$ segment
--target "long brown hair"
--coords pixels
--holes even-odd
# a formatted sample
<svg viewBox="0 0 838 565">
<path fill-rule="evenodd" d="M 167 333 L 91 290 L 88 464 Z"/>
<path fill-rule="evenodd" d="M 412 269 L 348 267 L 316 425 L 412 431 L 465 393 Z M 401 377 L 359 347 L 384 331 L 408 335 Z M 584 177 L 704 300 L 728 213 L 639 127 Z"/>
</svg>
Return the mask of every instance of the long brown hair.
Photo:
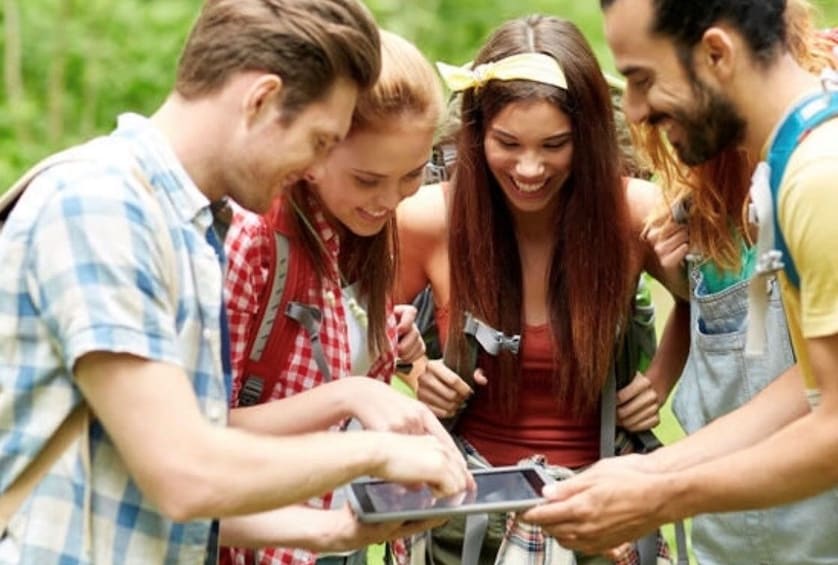
<svg viewBox="0 0 838 565">
<path fill-rule="evenodd" d="M 370 90 L 361 93 L 354 112 L 348 138 L 362 131 L 384 131 L 396 120 L 408 116 L 412 128 L 432 132 L 438 127 L 444 104 L 441 84 L 432 66 L 414 45 L 395 34 L 382 30 L 382 69 L 378 80 Z M 347 282 L 359 282 L 360 296 L 366 301 L 368 324 L 368 347 L 372 356 L 390 349 L 386 331 L 387 305 L 393 292 L 398 261 L 398 241 L 395 217 L 391 217 L 378 234 L 367 237 L 358 236 L 347 229 L 341 232 L 340 269 Z M 304 227 L 300 212 L 310 219 L 311 215 L 308 197 L 317 195 L 315 188 L 302 181 L 290 190 L 289 197 L 299 211 L 294 214 L 292 222 L 302 239 L 304 247 L 321 278 L 327 275 L 319 243 Z M 290 214 L 292 207 L 285 205 Z"/>
<path fill-rule="evenodd" d="M 562 405 L 571 405 L 580 413 L 596 404 L 612 360 L 618 328 L 626 314 L 631 293 L 629 219 L 624 187 L 620 175 L 620 162 L 609 91 L 595 57 L 580 31 L 571 23 L 554 17 L 535 15 L 506 22 L 493 33 L 474 61 L 475 66 L 523 52 L 541 52 L 556 59 L 566 75 L 568 90 L 532 81 L 490 81 L 476 92 L 470 89 L 463 94 L 457 165 L 454 178 L 450 214 L 449 250 L 451 291 L 448 345 L 459 359 L 465 359 L 467 345 L 462 335 L 464 312 L 469 312 L 508 334 L 520 333 L 524 323 L 521 261 L 511 215 L 497 181 L 489 170 L 484 149 L 484 136 L 488 125 L 509 103 L 527 100 L 547 100 L 571 118 L 573 151 L 571 174 L 561 189 L 554 229 L 544 236 L 556 240 L 548 276 L 547 306 L 554 349 L 555 368 L 553 389 Z M 481 366 L 493 371 L 497 381 L 488 389 L 489 403 L 507 418 L 517 410 L 521 368 L 510 355 L 481 359 Z"/>
</svg>

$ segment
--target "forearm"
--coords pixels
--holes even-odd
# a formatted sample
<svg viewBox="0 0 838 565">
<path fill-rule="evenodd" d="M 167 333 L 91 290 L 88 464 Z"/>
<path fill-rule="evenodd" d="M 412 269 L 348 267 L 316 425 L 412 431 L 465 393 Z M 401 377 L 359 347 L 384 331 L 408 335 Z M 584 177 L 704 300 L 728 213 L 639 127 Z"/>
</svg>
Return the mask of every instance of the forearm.
<svg viewBox="0 0 838 565">
<path fill-rule="evenodd" d="M 255 513 L 302 501 L 327 491 L 359 475 L 374 474 L 383 466 L 385 450 L 397 441 L 394 435 L 382 433 L 324 433 L 280 438 L 211 425 L 200 412 L 190 384 L 178 367 L 119 354 L 100 353 L 87 355 L 77 363 L 77 381 L 92 409 L 118 448 L 130 473 L 141 489 L 168 516 L 178 521 L 199 517 Z"/>
<path fill-rule="evenodd" d="M 798 369 L 795 365 L 776 379 L 753 399 L 738 409 L 716 420 L 700 430 L 681 440 L 656 451 L 648 457 L 659 471 L 673 471 L 690 467 L 728 454 L 759 442 L 789 423 L 808 413 L 809 407 L 804 394 Z"/>
<path fill-rule="evenodd" d="M 239 428 L 254 432 L 275 435 L 287 435 L 325 430 L 352 415 L 348 401 L 348 379 L 339 379 L 289 397 L 254 406 L 234 408 L 230 413 L 230 425 Z"/>
<path fill-rule="evenodd" d="M 158 490 L 157 500 L 173 498 L 172 506 L 166 513 L 184 520 L 206 516 L 222 517 L 254 513 L 298 503 L 331 490 L 359 476 L 376 473 L 384 458 L 379 456 L 390 434 L 371 432 L 325 432 L 287 437 L 260 436 L 229 428 L 213 428 L 202 433 L 192 434 L 190 445 L 181 450 L 177 462 L 179 466 L 162 479 L 167 483 L 147 490 Z"/>
<path fill-rule="evenodd" d="M 226 546 L 246 548 L 274 547 L 278 546 L 299 548 L 317 552 L 325 551 L 330 548 L 329 537 L 334 530 L 335 517 L 332 511 L 315 509 L 300 505 L 296 505 L 262 513 L 226 518 L 220 522 L 220 543 Z"/>
<path fill-rule="evenodd" d="M 690 304 L 684 301 L 676 300 L 668 318 L 655 355 L 645 373 L 659 397 L 660 404 L 664 403 L 681 374 L 686 363 L 690 347 Z"/>
<path fill-rule="evenodd" d="M 670 516 L 685 516 L 708 512 L 721 512 L 774 506 L 809 497 L 838 484 L 838 466 L 834 465 L 838 457 L 838 417 L 821 408 L 794 422 L 764 441 L 754 446 L 691 468 L 687 468 L 675 475 L 681 487 L 680 496 L 671 498 L 665 513 Z"/>
</svg>

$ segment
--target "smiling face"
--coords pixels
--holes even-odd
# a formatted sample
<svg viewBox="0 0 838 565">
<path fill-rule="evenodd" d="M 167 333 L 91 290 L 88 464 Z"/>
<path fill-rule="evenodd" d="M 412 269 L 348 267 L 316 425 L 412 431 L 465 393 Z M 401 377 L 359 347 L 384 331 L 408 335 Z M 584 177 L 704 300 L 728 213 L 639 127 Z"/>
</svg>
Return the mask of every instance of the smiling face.
<svg viewBox="0 0 838 565">
<path fill-rule="evenodd" d="M 679 57 L 674 42 L 652 32 L 653 12 L 652 0 L 618 0 L 605 11 L 606 39 L 613 54 L 617 68 L 628 79 L 623 104 L 627 118 L 636 123 L 645 122 L 663 130 L 681 160 L 688 165 L 701 164 L 744 139 L 746 124 L 728 98 L 701 79 L 696 72 L 689 72 Z"/>
<path fill-rule="evenodd" d="M 511 207 L 522 212 L 537 212 L 545 209 L 554 202 L 562 186 L 570 174 L 573 152 L 571 119 L 552 103 L 542 99 L 511 102 L 500 111 L 488 125 L 484 138 L 485 152 L 487 163 Z"/>
<path fill-rule="evenodd" d="M 332 218 L 358 236 L 366 237 L 376 235 L 394 215 L 395 209 L 399 202 L 417 191 L 422 182 L 424 170 L 430 156 L 433 140 L 433 130 L 416 128 L 413 120 L 406 117 L 394 119 L 385 130 L 367 129 L 355 131 L 334 149 L 316 180 L 316 190 Z"/>
<path fill-rule="evenodd" d="M 223 170 L 229 195 L 245 208 L 257 212 L 267 211 L 273 201 L 285 187 L 302 177 L 306 170 L 327 158 L 330 151 L 346 134 L 349 129 L 358 90 L 356 86 L 347 80 L 338 80 L 328 94 L 321 100 L 307 105 L 290 121 L 284 120 L 280 106 L 269 96 L 264 106 L 248 124 L 238 141 L 230 145 L 230 154 L 226 159 L 228 166 Z"/>
</svg>

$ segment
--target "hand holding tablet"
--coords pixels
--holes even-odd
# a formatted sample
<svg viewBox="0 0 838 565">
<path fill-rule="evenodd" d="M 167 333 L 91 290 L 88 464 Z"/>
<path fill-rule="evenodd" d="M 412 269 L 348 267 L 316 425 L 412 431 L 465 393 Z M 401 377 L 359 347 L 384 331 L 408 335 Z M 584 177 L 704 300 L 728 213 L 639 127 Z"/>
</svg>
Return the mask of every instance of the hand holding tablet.
<svg viewBox="0 0 838 565">
<path fill-rule="evenodd" d="M 347 486 L 347 497 L 360 522 L 409 521 L 474 513 L 516 511 L 527 509 L 545 501 L 541 494 L 543 486 L 554 482 L 540 467 L 528 467 L 512 466 L 477 470 L 473 472 L 477 488 L 444 498 L 436 498 L 427 487 L 413 488 L 387 481 L 375 480 L 362 480 L 351 483 Z"/>
</svg>

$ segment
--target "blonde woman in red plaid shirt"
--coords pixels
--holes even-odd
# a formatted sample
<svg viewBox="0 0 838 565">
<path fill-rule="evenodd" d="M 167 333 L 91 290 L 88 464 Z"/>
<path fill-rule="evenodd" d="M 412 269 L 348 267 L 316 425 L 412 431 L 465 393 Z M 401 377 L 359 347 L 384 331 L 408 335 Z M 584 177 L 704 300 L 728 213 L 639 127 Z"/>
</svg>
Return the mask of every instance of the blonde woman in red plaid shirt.
<svg viewBox="0 0 838 565">
<path fill-rule="evenodd" d="M 374 89 L 360 95 L 348 137 L 337 145 L 321 169 L 312 171 L 294 185 L 266 216 L 258 216 L 237 208 L 227 237 L 228 271 L 226 283 L 234 377 L 232 423 L 268 433 L 292 433 L 332 427 L 353 416 L 366 428 L 411 433 L 443 432 L 432 413 L 419 402 L 392 391 L 389 386 L 397 358 L 410 362 L 424 354 L 424 346 L 413 322 L 415 311 L 412 307 L 393 307 L 391 296 L 396 266 L 395 208 L 399 202 L 419 189 L 443 105 L 441 85 L 432 67 L 413 45 L 393 34 L 382 31 L 382 73 Z M 296 276 L 306 276 L 304 287 L 293 299 L 318 308 L 322 314 L 319 339 L 332 381 L 318 366 L 310 339 L 301 325 L 294 323 L 282 345 L 288 352 L 273 388 L 265 393 L 270 400 L 284 399 L 282 403 L 236 408 L 243 386 L 249 336 L 257 329 L 262 294 L 268 290 L 275 230 L 287 236 L 292 253 L 303 253 L 305 272 L 287 276 L 286 292 Z M 273 512 L 270 531 L 263 532 L 265 541 L 303 548 L 224 549 L 221 562 L 308 565 L 316 563 L 365 563 L 365 549 L 349 555 L 317 556 L 318 552 L 333 553 L 403 536 L 431 524 L 361 526 L 346 505 L 329 494 L 306 505 Z M 224 522 L 222 540 L 235 539 L 238 530 L 252 527 L 246 520 Z M 394 552 L 398 560 L 404 560 L 403 548 Z M 251 529 L 246 538 L 258 538 Z"/>
</svg>

